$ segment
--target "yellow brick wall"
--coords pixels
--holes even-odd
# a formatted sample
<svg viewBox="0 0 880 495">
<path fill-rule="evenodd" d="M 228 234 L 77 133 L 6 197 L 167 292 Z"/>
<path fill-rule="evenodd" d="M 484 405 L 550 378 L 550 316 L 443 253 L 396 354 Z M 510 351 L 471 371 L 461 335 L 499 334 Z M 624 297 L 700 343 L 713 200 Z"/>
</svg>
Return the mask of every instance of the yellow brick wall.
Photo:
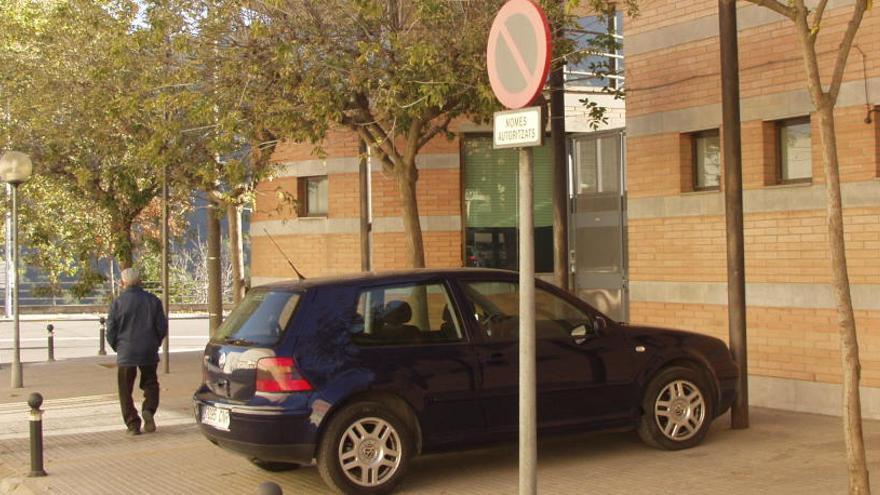
<svg viewBox="0 0 880 495">
<path fill-rule="evenodd" d="M 841 382 L 839 346 L 836 311 L 828 309 L 749 307 L 747 313 L 749 373 L 765 376 L 834 383 Z M 725 306 L 712 305 L 648 302 L 634 302 L 631 307 L 632 320 L 647 324 L 686 329 L 709 334 L 727 341 L 727 315 Z M 856 325 L 860 330 L 860 346 L 862 351 L 863 385 L 869 387 L 880 387 L 880 311 L 856 311 Z"/>
<path fill-rule="evenodd" d="M 686 216 L 629 220 L 629 243 L 630 281 L 667 281 L 726 282 L 726 229 L 723 216 Z M 826 284 L 831 283 L 830 260 L 824 211 L 790 211 L 746 214 L 744 222 L 747 281 L 759 283 L 803 283 Z M 880 208 L 853 208 L 845 210 L 844 223 L 851 284 L 880 284 Z"/>
<path fill-rule="evenodd" d="M 631 218 L 628 224 L 630 276 L 633 283 L 722 284 L 726 281 L 725 229 L 724 216 L 665 216 L 643 212 L 638 218 Z M 749 372 L 759 375 L 829 383 L 840 383 L 839 337 L 833 301 L 828 301 L 825 308 L 748 306 Z M 660 113 L 720 104 L 720 73 L 718 38 L 713 36 L 627 56 L 627 118 L 650 118 Z M 824 209 L 789 211 L 752 212 L 745 215 L 746 279 L 751 283 L 827 286 L 832 280 Z M 716 193 L 690 193 L 691 163 L 688 132 L 697 130 L 663 128 L 663 133 L 632 135 L 627 140 L 627 177 L 630 202 L 649 198 L 700 199 Z M 805 89 L 805 72 L 797 41 L 789 20 L 782 20 L 739 32 L 741 96 L 746 99 Z M 841 178 L 844 183 L 875 184 L 880 173 L 880 123 L 865 124 L 866 105 L 851 103 L 835 110 Z M 851 284 L 876 284 L 880 294 L 880 197 L 873 206 L 849 208 L 844 212 L 849 272 Z M 788 193 L 791 186 L 776 186 L 776 131 L 772 121 L 750 120 L 742 124 L 743 188 L 770 196 Z M 631 321 L 689 329 L 727 338 L 726 305 L 639 300 L 631 302 Z M 717 14 L 716 0 L 657 0 L 641 3 L 641 16 L 625 21 L 626 37 L 649 35 L 659 29 L 687 29 L 688 22 Z M 856 310 L 865 386 L 880 387 L 880 311 Z M 827 13 L 817 47 L 826 82 L 841 34 L 852 10 L 852 5 L 832 9 Z M 864 69 L 868 78 L 880 78 L 880 10 L 867 13 L 855 42 L 868 56 Z M 813 184 L 825 185 L 817 118 L 813 114 Z M 864 75 L 861 55 L 853 50 L 843 80 L 860 84 Z"/>
<path fill-rule="evenodd" d="M 655 112 L 716 103 L 720 101 L 720 61 L 718 38 L 707 38 L 671 47 L 638 54 L 626 54 L 627 98 L 627 118 Z M 741 32 L 739 39 L 740 81 L 742 98 L 805 88 L 805 72 L 800 50 L 791 22 L 787 19 Z M 824 82 L 828 80 L 838 43 L 853 8 L 849 6 L 829 10 L 826 14 L 817 45 L 817 52 Z M 689 19 L 687 15 L 679 16 L 679 10 L 663 11 L 663 1 L 642 2 L 642 14 L 634 19 L 626 18 L 625 37 L 657 29 L 666 23 L 651 23 L 661 15 L 671 23 L 678 24 Z M 880 53 L 880 13 L 873 9 L 866 14 L 855 42 L 867 54 Z M 843 81 L 860 81 L 863 77 L 862 60 L 858 53 L 853 49 Z M 695 0 L 684 2 L 704 11 L 702 16 L 717 13 L 717 1 Z M 868 55 L 866 69 L 868 78 L 880 76 L 880 58 Z"/>
<path fill-rule="evenodd" d="M 280 232 L 272 235 L 305 276 L 318 276 L 356 272 L 360 270 L 360 238 L 357 232 L 318 234 L 284 233 L 284 224 L 294 229 L 297 222 L 325 222 L 321 219 L 298 220 L 296 213 L 289 205 L 279 200 L 279 190 L 297 200 L 297 177 L 281 177 L 259 183 L 256 189 L 256 207 L 253 215 L 251 275 L 255 277 L 289 277 L 293 274 L 283 257 L 264 235 L 258 222 L 269 221 L 283 221 Z M 420 216 L 459 216 L 461 212 L 460 171 L 456 168 L 424 168 L 419 171 L 417 197 Z M 334 130 L 320 147 L 324 154 L 317 156 L 313 144 L 285 142 L 278 146 L 271 159 L 285 164 L 335 158 L 356 158 L 358 151 L 358 141 L 353 132 Z M 358 219 L 360 215 L 360 185 L 358 172 L 328 173 L 328 206 L 327 221 L 342 219 Z M 461 232 L 440 232 L 424 231 L 423 235 L 427 266 L 432 267 L 457 267 L 462 265 L 462 247 Z M 408 267 L 408 244 L 403 233 L 374 231 L 372 238 L 373 270 Z M 400 217 L 401 205 L 396 179 L 380 171 L 373 171 L 371 177 L 373 218 Z M 459 153 L 459 141 L 437 136 L 423 148 L 422 155 Z"/>
</svg>

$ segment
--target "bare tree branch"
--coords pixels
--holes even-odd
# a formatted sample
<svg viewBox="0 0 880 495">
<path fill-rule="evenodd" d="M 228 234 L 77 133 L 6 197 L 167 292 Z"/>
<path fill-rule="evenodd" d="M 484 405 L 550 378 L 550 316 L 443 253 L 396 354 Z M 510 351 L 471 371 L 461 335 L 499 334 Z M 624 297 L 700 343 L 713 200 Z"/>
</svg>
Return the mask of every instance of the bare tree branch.
<svg viewBox="0 0 880 495">
<path fill-rule="evenodd" d="M 848 56 L 856 34 L 859 28 L 865 12 L 867 8 L 867 0 L 857 0 L 855 6 L 853 14 L 848 24 L 847 29 L 841 42 L 839 48 L 835 62 L 831 82 L 828 93 L 832 103 L 836 102 L 842 82 Z"/>
<path fill-rule="evenodd" d="M 810 83 L 808 86 L 814 105 L 818 108 L 821 106 L 826 95 L 823 90 L 818 64 L 818 60 L 815 48 L 816 39 L 813 35 L 809 25 L 808 18 L 809 13 L 804 3 L 804 0 L 795 0 L 795 4 L 794 8 L 796 13 L 794 21 L 797 34 L 803 49 L 803 59 L 808 79 Z"/>
<path fill-rule="evenodd" d="M 354 124 L 351 128 L 367 143 L 374 143 L 375 139 L 366 126 Z M 378 150 L 377 156 L 382 163 L 384 172 L 391 175 L 395 169 L 395 165 L 391 160 L 388 155 L 380 150 Z"/>
<path fill-rule="evenodd" d="M 814 37 L 818 33 L 825 10 L 827 6 L 828 0 L 820 0 L 820 2 L 813 14 L 813 23 L 812 21 Z"/>
<path fill-rule="evenodd" d="M 439 133 L 447 130 L 450 123 L 452 119 L 451 115 L 447 113 L 443 118 L 439 124 L 432 125 L 423 135 L 417 144 L 417 148 L 420 149 L 425 145 Z"/>
<path fill-rule="evenodd" d="M 750 2 L 757 5 L 765 7 L 786 17 L 793 20 L 795 19 L 795 13 L 794 9 L 787 5 L 776 0 L 747 0 Z"/>
</svg>

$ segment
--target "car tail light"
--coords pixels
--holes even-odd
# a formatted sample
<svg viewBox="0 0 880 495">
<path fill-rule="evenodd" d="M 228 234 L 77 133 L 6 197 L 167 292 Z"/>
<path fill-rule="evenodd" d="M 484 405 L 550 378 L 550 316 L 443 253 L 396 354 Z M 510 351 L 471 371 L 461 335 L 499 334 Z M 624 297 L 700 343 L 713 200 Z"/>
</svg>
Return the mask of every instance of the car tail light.
<svg viewBox="0 0 880 495">
<path fill-rule="evenodd" d="M 256 376 L 256 390 L 260 392 L 299 392 L 312 390 L 310 383 L 301 375 L 297 369 L 294 359 L 290 357 L 274 357 L 272 358 L 262 358 L 257 361 Z"/>
</svg>

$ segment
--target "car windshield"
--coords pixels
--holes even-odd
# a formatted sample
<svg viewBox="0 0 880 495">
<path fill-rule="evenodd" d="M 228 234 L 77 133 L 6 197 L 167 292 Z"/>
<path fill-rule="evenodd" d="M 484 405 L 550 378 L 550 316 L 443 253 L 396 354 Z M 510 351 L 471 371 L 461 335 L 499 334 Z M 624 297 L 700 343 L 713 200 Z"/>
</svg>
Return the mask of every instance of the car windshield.
<svg viewBox="0 0 880 495">
<path fill-rule="evenodd" d="M 301 294 L 294 292 L 267 290 L 252 290 L 246 296 L 242 302 L 234 309 L 212 337 L 210 342 L 247 346 L 263 346 L 276 344 L 287 328 L 296 310 Z"/>
</svg>

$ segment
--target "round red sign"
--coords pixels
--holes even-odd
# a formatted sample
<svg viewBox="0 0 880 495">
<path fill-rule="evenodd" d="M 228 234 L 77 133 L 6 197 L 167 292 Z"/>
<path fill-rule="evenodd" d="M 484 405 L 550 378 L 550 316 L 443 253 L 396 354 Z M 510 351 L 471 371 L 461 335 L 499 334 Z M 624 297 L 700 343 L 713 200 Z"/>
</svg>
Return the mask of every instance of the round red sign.
<svg viewBox="0 0 880 495">
<path fill-rule="evenodd" d="M 545 14 L 540 7 L 530 0 L 510 0 L 498 11 L 489 34 L 487 50 L 487 65 L 490 84 L 496 96 L 503 105 L 511 109 L 526 107 L 540 94 L 546 80 L 550 65 L 552 46 L 550 27 Z"/>
</svg>

